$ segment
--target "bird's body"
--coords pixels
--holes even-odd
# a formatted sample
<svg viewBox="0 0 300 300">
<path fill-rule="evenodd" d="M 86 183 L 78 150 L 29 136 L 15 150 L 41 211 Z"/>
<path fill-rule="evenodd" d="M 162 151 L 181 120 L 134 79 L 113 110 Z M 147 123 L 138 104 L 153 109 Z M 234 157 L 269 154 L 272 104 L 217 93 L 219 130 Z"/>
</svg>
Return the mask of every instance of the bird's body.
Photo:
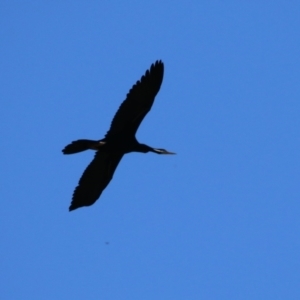
<svg viewBox="0 0 300 300">
<path fill-rule="evenodd" d="M 158 61 L 150 66 L 150 70 L 147 70 L 140 80 L 132 87 L 127 96 L 114 117 L 109 130 L 103 140 L 91 140 L 83 139 L 75 141 L 68 145 L 62 150 L 64 154 L 72 154 L 84 151 L 89 149 L 96 150 L 95 156 L 82 175 L 77 186 L 74 191 L 71 204 L 69 208 L 70 211 L 83 206 L 90 206 L 97 200 L 110 181 L 117 166 L 124 154 L 131 152 L 139 152 L 146 153 L 150 151 L 159 154 L 174 154 L 163 149 L 153 148 L 138 142 L 135 136 L 137 130 L 145 115 L 150 111 L 156 95 L 160 88 L 163 78 L 164 67 L 162 61 Z"/>
</svg>

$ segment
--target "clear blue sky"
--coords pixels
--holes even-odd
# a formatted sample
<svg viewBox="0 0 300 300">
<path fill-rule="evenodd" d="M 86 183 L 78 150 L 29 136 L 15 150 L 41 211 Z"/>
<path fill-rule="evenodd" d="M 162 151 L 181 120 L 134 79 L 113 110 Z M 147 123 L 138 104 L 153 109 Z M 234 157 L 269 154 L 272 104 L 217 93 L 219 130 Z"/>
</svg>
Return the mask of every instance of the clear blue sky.
<svg viewBox="0 0 300 300">
<path fill-rule="evenodd" d="M 299 1 L 195 1 L 1 1 L 0 10 L 1 147 L 0 280 L 1 299 L 132 299 L 196 299 L 300 299 L 300 188 L 300 81 Z M 101 139 L 108 129 L 111 119 L 130 88 L 157 58 L 165 62 L 164 82 L 152 109 L 138 131 L 138 140 L 152 146 L 177 152 L 177 156 L 163 156 L 152 154 L 128 154 L 121 162 L 112 181 L 95 205 L 68 213 L 73 190 L 82 172 L 93 157 L 92 152 L 63 157 L 61 150 L 70 141 L 80 138 Z"/>
</svg>

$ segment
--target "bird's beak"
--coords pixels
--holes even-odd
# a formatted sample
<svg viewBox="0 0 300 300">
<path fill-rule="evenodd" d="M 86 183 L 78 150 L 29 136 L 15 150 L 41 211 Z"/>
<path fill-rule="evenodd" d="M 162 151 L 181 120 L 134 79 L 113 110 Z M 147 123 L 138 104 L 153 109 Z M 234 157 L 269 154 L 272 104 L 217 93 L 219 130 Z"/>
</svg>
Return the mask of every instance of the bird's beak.
<svg viewBox="0 0 300 300">
<path fill-rule="evenodd" d="M 177 153 L 166 151 L 162 154 L 168 154 L 175 155 Z"/>
</svg>

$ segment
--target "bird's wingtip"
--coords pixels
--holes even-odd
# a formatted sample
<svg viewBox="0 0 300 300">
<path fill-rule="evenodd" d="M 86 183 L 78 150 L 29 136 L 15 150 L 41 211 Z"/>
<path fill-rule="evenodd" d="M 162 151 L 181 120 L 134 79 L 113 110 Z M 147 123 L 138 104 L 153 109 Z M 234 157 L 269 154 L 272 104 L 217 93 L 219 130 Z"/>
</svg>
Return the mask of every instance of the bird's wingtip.
<svg viewBox="0 0 300 300">
<path fill-rule="evenodd" d="M 69 206 L 69 212 L 70 212 L 78 208 L 79 208 L 79 207 L 72 204 Z"/>
</svg>

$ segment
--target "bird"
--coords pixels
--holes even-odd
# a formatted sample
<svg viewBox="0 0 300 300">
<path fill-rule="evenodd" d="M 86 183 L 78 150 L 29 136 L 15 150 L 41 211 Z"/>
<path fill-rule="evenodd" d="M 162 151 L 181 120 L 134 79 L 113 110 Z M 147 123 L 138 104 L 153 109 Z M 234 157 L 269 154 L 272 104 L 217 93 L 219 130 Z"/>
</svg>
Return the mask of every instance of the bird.
<svg viewBox="0 0 300 300">
<path fill-rule="evenodd" d="M 120 106 L 112 120 L 110 127 L 102 140 L 78 139 L 65 146 L 62 152 L 67 155 L 82 152 L 90 149 L 96 151 L 93 159 L 83 173 L 73 194 L 71 203 L 69 207 L 69 212 L 79 208 L 93 205 L 98 199 L 113 177 L 115 171 L 123 156 L 128 153 L 133 152 L 138 152 L 145 153 L 152 152 L 158 154 L 176 154 L 161 148 L 154 148 L 138 142 L 135 136 L 138 129 L 144 118 L 150 110 L 152 106 L 156 96 L 160 89 L 163 80 L 164 70 L 164 65 L 161 60 L 157 60 L 132 87 L 127 94 L 125 99 Z"/>
</svg>

